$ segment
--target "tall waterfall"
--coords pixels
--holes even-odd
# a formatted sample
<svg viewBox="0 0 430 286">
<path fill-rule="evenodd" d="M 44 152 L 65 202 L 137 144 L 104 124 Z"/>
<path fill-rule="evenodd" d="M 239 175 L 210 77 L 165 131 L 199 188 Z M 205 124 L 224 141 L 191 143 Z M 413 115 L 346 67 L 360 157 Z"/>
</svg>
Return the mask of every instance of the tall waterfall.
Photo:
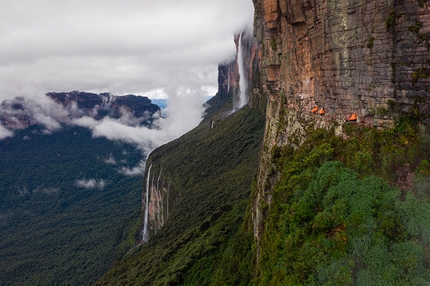
<svg viewBox="0 0 430 286">
<path fill-rule="evenodd" d="M 146 197 L 145 208 L 144 225 L 142 237 L 143 242 L 148 242 L 149 238 L 148 222 L 149 210 L 149 201 L 150 181 L 150 177 L 152 164 L 151 164 L 148 170 L 146 186 Z"/>
<path fill-rule="evenodd" d="M 240 34 L 238 45 L 238 59 L 237 59 L 239 70 L 239 98 L 234 101 L 234 109 L 239 109 L 248 103 L 246 94 L 247 88 L 247 82 L 245 72 L 243 55 L 242 38 L 243 30 Z"/>
</svg>

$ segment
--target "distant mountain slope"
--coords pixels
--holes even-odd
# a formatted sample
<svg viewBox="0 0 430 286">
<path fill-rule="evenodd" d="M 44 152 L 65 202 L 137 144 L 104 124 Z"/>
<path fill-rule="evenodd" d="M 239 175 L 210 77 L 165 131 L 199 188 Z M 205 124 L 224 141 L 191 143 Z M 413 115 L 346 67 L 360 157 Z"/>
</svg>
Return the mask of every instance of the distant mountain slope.
<svg viewBox="0 0 430 286">
<path fill-rule="evenodd" d="M 142 180 L 140 176 L 128 177 L 119 172 L 122 167 L 135 166 L 144 156 L 133 145 L 112 142 L 104 138 L 92 138 L 90 130 L 82 127 L 65 127 L 61 130 L 50 135 L 33 133 L 37 126 L 16 132 L 14 137 L 0 140 L 0 258 L 0 285 L 83 285 L 91 282 L 107 270 L 113 262 L 115 255 L 112 250 L 116 240 L 117 233 L 124 222 L 139 206 Z"/>
<path fill-rule="evenodd" d="M 132 214 L 140 207 L 143 162 L 145 158 L 144 134 L 135 140 L 129 139 L 137 130 L 149 133 L 155 113 L 157 118 L 160 108 L 145 97 L 132 95 L 118 96 L 73 91 L 65 93 L 48 93 L 45 98 L 18 98 L 4 101 L 0 106 L 0 126 L 6 136 L 0 137 L 0 258 L 4 263 L 0 263 L 0 285 L 57 285 L 62 284 L 81 285 L 91 283 L 110 268 L 117 255 L 113 247 L 122 240 L 123 228 Z M 118 137 L 109 139 L 115 131 Z M 103 132 L 95 134 L 97 128 Z"/>
<path fill-rule="evenodd" d="M 224 105 L 229 101 L 218 96 L 209 101 L 210 108 L 206 119 L 196 128 L 180 138 L 158 148 L 149 156 L 148 165 L 151 165 L 151 192 L 158 192 L 163 198 L 164 211 L 156 210 L 150 216 L 159 218 L 152 222 L 152 228 L 149 243 L 144 243 L 140 252 L 138 247 L 128 254 L 129 258 L 121 261 L 99 281 L 99 285 L 158 285 L 184 283 L 207 284 L 215 278 L 214 273 L 219 270 L 219 262 L 226 256 L 230 245 L 242 222 L 249 196 L 252 180 L 255 175 L 264 125 L 262 116 L 257 110 L 245 108 L 225 118 L 232 105 Z M 165 218 L 163 228 L 159 227 L 161 216 Z M 243 247 L 251 245 L 249 240 Z M 165 208 L 169 208 L 167 215 Z"/>
</svg>

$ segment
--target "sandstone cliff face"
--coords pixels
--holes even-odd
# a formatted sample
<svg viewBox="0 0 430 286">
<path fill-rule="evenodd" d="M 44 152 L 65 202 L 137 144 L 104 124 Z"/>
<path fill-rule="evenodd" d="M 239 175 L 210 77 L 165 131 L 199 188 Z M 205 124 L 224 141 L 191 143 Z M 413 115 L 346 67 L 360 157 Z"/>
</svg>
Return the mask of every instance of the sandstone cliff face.
<svg viewBox="0 0 430 286">
<path fill-rule="evenodd" d="M 266 214 L 262 213 L 261 204 L 271 204 L 271 187 L 276 179 L 276 175 L 268 175 L 271 164 L 271 151 L 274 146 L 299 145 L 305 135 L 305 127 L 316 126 L 322 127 L 342 123 L 352 114 L 356 113 L 360 123 L 379 128 L 391 127 L 396 116 L 403 112 L 408 112 L 412 106 L 419 107 L 422 114 L 429 114 L 430 86 L 430 3 L 426 1 L 406 0 L 400 1 L 388 0 L 364 1 L 350 0 L 346 1 L 298 0 L 254 0 L 255 12 L 254 33 L 258 42 L 259 63 L 261 72 L 260 81 L 252 90 L 251 98 L 267 98 L 265 136 L 259 174 L 258 191 L 253 208 L 254 235 L 258 241 L 263 229 L 263 219 Z M 325 115 L 310 112 L 313 107 L 324 108 Z M 337 133 L 342 134 L 342 125 L 338 125 Z"/>
<path fill-rule="evenodd" d="M 150 172 L 147 171 L 145 178 L 145 183 L 143 188 L 142 205 L 145 212 L 147 203 L 146 198 L 148 197 L 148 223 L 147 227 L 148 235 L 147 239 L 149 239 L 155 235 L 161 228 L 167 220 L 169 215 L 169 206 L 173 203 L 168 200 L 175 197 L 170 194 L 169 186 L 169 182 L 164 176 L 162 168 L 158 166 L 153 166 Z M 148 196 L 145 195 L 148 190 Z M 143 240 L 146 238 L 142 238 Z"/>
</svg>

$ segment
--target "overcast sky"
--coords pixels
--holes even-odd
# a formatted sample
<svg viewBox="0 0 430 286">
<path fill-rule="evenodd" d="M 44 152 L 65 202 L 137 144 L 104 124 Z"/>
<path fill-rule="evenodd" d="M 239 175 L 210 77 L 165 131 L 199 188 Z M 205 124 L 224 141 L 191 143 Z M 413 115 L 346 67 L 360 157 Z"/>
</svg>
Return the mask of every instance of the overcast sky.
<svg viewBox="0 0 430 286">
<path fill-rule="evenodd" d="M 235 53 L 233 35 L 245 27 L 252 25 L 253 7 L 251 0 L 81 0 L 1 0 L 0 5 L 0 100 L 17 96 L 33 97 L 51 91 L 66 91 L 75 90 L 99 92 L 110 92 L 117 95 L 132 93 L 158 98 L 172 94 L 204 91 L 213 94 L 217 85 L 217 64 L 233 57 Z"/>
</svg>

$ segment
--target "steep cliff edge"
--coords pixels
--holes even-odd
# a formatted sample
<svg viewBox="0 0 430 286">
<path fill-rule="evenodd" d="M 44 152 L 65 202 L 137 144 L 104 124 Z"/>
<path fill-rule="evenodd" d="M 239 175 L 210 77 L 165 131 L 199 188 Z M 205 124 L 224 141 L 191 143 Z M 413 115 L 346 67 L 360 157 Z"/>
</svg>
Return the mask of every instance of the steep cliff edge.
<svg viewBox="0 0 430 286">
<path fill-rule="evenodd" d="M 389 128 L 394 126 L 394 121 L 403 114 L 409 113 L 418 107 L 422 122 L 427 123 L 429 114 L 430 86 L 430 12 L 429 3 L 424 1 L 387 1 L 365 2 L 356 1 L 254 0 L 255 10 L 254 32 L 257 38 L 260 57 L 261 74 L 259 87 L 252 90 L 254 98 L 267 97 L 266 127 L 263 152 L 260 165 L 259 192 L 254 204 L 254 234 L 257 240 L 263 231 L 261 204 L 271 204 L 271 184 L 277 179 L 269 174 L 273 161 L 271 156 L 273 148 L 290 145 L 297 147 L 305 140 L 308 127 L 336 127 L 336 135 L 343 134 L 343 123 L 353 114 L 357 114 L 357 121 L 365 125 L 380 128 Z M 319 114 L 323 108 L 324 114 Z"/>
<path fill-rule="evenodd" d="M 322 284 L 373 285 L 384 282 L 393 285 L 411 284 L 420 285 L 429 281 L 429 239 L 425 229 L 430 226 L 430 222 L 417 213 L 429 213 L 428 182 L 429 141 L 428 137 L 430 90 L 430 44 L 430 9 L 428 1 L 382 1 L 364 2 L 356 1 L 254 0 L 255 12 L 254 32 L 258 42 L 260 76 L 250 98 L 266 97 L 267 101 L 265 134 L 259 168 L 258 185 L 252 208 L 256 257 L 254 283 L 260 285 L 318 285 Z M 384 182 L 372 176 L 384 177 Z M 415 262 L 407 265 L 408 258 Z"/>
</svg>

